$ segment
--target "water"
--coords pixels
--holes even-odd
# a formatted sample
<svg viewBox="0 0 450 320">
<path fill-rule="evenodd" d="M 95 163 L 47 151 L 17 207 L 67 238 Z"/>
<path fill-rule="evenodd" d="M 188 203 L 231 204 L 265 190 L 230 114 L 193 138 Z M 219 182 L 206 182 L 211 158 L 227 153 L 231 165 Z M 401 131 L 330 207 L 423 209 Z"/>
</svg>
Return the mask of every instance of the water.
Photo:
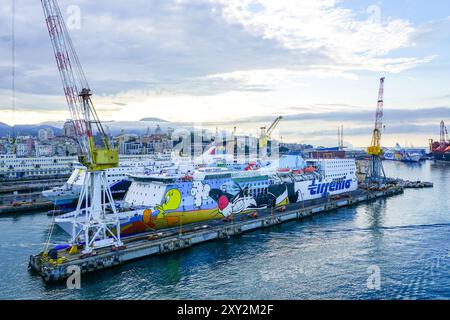
<svg viewBox="0 0 450 320">
<path fill-rule="evenodd" d="M 27 272 L 28 257 L 42 248 L 46 240 L 51 221 L 46 215 L 34 213 L 0 217 L 0 279 L 1 283 L 0 298 L 26 299 L 271 299 L 450 299 L 450 201 L 447 186 L 450 181 L 450 166 L 427 162 L 420 165 L 389 162 L 384 162 L 387 175 L 410 179 L 417 179 L 435 182 L 433 189 L 405 190 L 405 194 L 350 208 L 345 208 L 301 222 L 295 221 L 268 229 L 250 233 L 224 241 L 202 244 L 180 252 L 136 261 L 117 268 L 82 276 L 82 288 L 78 290 L 67 290 L 64 283 L 47 285 L 37 276 Z M 367 288 L 368 270 L 372 266 L 379 267 L 381 274 L 380 290 L 372 290 Z M 65 234 L 55 228 L 54 239 L 65 239 Z"/>
</svg>

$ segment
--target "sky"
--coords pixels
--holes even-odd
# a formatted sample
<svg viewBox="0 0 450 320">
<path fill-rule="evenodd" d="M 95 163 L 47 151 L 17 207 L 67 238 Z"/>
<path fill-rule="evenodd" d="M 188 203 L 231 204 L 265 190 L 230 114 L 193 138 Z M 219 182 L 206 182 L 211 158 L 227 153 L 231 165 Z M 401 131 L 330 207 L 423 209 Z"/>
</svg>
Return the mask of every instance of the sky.
<svg viewBox="0 0 450 320">
<path fill-rule="evenodd" d="M 267 126 L 279 115 L 284 116 L 275 134 L 284 142 L 302 142 L 331 146 L 337 144 L 337 127 L 343 124 L 345 145 L 364 146 L 369 144 L 374 122 L 380 76 L 386 77 L 384 103 L 385 108 L 382 144 L 386 146 L 401 145 L 427 146 L 429 138 L 439 138 L 439 121 L 450 121 L 450 3 L 436 0 L 359 1 L 319 0 L 163 0 L 59 0 L 60 6 L 94 95 L 93 100 L 101 119 L 107 121 L 136 121 L 145 117 L 154 117 L 176 122 L 201 123 L 204 127 L 230 131 L 236 125 L 238 132 L 257 132 L 262 125 Z M 62 121 L 69 117 L 51 45 L 39 1 L 16 0 L 16 61 L 15 65 L 16 107 L 11 109 L 11 0 L 5 0 L 0 9 L 0 121 L 10 125 Z"/>
</svg>

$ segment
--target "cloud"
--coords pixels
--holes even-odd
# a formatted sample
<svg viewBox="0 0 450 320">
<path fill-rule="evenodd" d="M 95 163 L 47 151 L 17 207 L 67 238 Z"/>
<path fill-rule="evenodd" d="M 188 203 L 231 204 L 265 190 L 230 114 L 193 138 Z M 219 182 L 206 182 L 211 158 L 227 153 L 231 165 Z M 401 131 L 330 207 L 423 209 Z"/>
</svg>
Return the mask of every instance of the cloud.
<svg viewBox="0 0 450 320">
<path fill-rule="evenodd" d="M 383 130 L 383 135 L 398 134 L 433 134 L 437 135 L 439 131 L 439 124 L 434 125 L 430 124 L 425 125 L 415 124 L 402 125 L 398 124 L 393 124 L 395 125 L 390 125 Z M 334 138 L 337 135 L 336 130 L 307 131 L 295 131 L 289 130 L 282 133 L 285 135 L 296 135 L 312 137 L 319 137 L 330 136 Z M 350 128 L 344 129 L 345 136 L 364 136 L 369 137 L 372 130 L 373 130 L 373 126 L 364 126 L 356 128 Z"/>
<path fill-rule="evenodd" d="M 437 60 L 434 50 L 417 50 L 424 42 L 444 41 L 448 35 L 448 19 L 438 19 L 419 25 L 405 18 L 385 17 L 378 21 L 369 18 L 355 9 L 347 8 L 352 3 L 329 0 L 276 1 L 256 0 L 166 0 L 133 0 L 133 5 L 121 0 L 61 0 L 60 5 L 65 18 L 69 17 L 68 5 L 80 6 L 81 14 L 80 29 L 71 29 L 70 33 L 94 94 L 94 102 L 104 120 L 130 120 L 154 116 L 176 121 L 197 119 L 223 125 L 256 121 L 271 122 L 275 112 L 285 115 L 285 123 L 308 122 L 361 122 L 370 127 L 374 114 L 361 106 L 367 102 L 368 83 L 374 83 L 381 72 L 401 73 Z M 66 119 L 68 113 L 39 1 L 17 1 L 16 34 L 16 81 L 17 97 L 16 118 L 22 122 Z M 13 118 L 10 105 L 10 9 L 7 4 L 0 7 L 0 104 L 3 121 L 11 123 Z M 418 112 L 402 115 L 401 107 L 411 105 L 407 99 L 401 98 L 416 89 L 406 83 L 395 88 L 397 109 L 386 110 L 386 120 L 419 117 L 428 117 Z M 445 105 L 446 101 L 420 101 L 414 97 L 414 104 Z M 391 84 L 403 82 L 401 75 L 396 75 Z M 432 93 L 443 96 L 446 92 Z M 449 113 L 443 110 L 442 118 Z"/>
<path fill-rule="evenodd" d="M 354 110 L 317 112 L 306 112 L 283 115 L 283 122 L 296 122 L 303 121 L 308 122 L 312 121 L 331 122 L 339 122 L 362 123 L 367 122 L 372 123 L 375 119 L 375 110 L 370 110 L 358 111 L 356 107 Z M 427 108 L 405 109 L 386 109 L 384 112 L 384 122 L 387 123 L 431 121 L 435 121 L 443 119 L 450 118 L 450 107 L 429 107 Z M 265 116 L 254 116 L 237 120 L 229 121 L 228 123 L 251 123 L 268 122 L 273 121 L 274 117 L 273 115 L 269 115 Z M 208 122 L 204 124 L 206 125 L 228 124 L 222 121 L 220 122 Z"/>
<path fill-rule="evenodd" d="M 356 13 L 349 9 L 340 6 L 340 1 L 332 0 L 275 1 L 265 0 L 217 0 L 223 7 L 222 16 L 230 23 L 241 25 L 249 32 L 267 39 L 276 40 L 282 46 L 290 50 L 300 51 L 305 54 L 313 55 L 319 52 L 328 58 L 325 65 L 317 65 L 318 69 L 334 69 L 337 64 L 341 70 L 367 70 L 397 73 L 431 61 L 435 56 L 428 56 L 424 58 L 406 57 L 393 58 L 385 56 L 398 49 L 416 46 L 413 40 L 418 31 L 408 20 L 398 19 L 390 19 L 386 20 L 369 18 L 358 19 Z"/>
<path fill-rule="evenodd" d="M 422 58 L 410 57 L 390 57 L 386 55 L 398 49 L 415 46 L 418 29 L 407 20 L 393 19 L 379 23 L 368 20 L 359 20 L 352 10 L 341 7 L 339 2 L 330 0 L 278 1 L 255 0 L 235 1 L 222 0 L 206 1 L 134 1 L 132 6 L 122 1 L 99 1 L 75 0 L 70 4 L 79 6 L 81 14 L 80 29 L 69 30 L 94 91 L 98 94 L 115 94 L 129 90 L 142 90 L 172 92 L 180 94 L 214 94 L 235 90 L 261 91 L 272 90 L 277 79 L 301 81 L 302 76 L 358 78 L 354 71 L 361 70 L 399 72 L 433 60 L 433 54 Z M 19 2 L 17 6 L 17 91 L 44 94 L 60 94 L 60 86 L 46 29 L 39 2 L 24 5 Z M 0 68 L 8 69 L 9 51 L 10 12 L 7 5 L 0 8 L 0 42 L 5 45 L 0 50 Z M 10 87 L 9 73 L 2 70 L 0 77 L 0 88 Z M 63 15 L 68 19 L 67 2 L 61 2 Z"/>
</svg>

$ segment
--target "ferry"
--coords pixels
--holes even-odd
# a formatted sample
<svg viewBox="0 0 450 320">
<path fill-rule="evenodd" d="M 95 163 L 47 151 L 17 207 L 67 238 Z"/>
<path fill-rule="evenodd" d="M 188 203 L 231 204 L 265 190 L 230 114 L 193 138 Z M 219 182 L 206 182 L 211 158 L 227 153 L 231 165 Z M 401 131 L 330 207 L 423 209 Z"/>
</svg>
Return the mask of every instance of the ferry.
<svg viewBox="0 0 450 320">
<path fill-rule="evenodd" d="M 407 162 L 418 162 L 422 159 L 423 155 L 424 154 L 417 149 L 406 149 L 402 148 L 397 142 L 395 149 L 389 149 L 385 150 L 383 155 L 385 160 L 389 160 Z"/>
<path fill-rule="evenodd" d="M 14 154 L 0 154 L 0 180 L 9 180 L 52 177 L 53 178 L 60 176 L 65 176 L 70 175 L 77 160 L 77 156 L 70 156 L 62 157 L 64 156 L 44 157 L 18 157 Z"/>
<path fill-rule="evenodd" d="M 210 166 L 227 168 L 235 170 L 253 169 L 267 164 L 267 162 L 259 161 L 247 162 L 243 159 L 233 161 L 233 156 L 226 153 L 223 147 L 214 145 L 209 148 L 200 156 L 193 160 L 188 157 L 175 157 L 174 155 L 166 157 L 159 156 L 155 158 L 151 158 L 143 156 L 120 156 L 120 160 L 119 167 L 111 168 L 106 170 L 108 182 L 115 200 L 122 200 L 131 183 L 129 175 L 140 172 L 153 173 L 157 173 L 164 169 L 171 169 L 180 172 L 188 172 L 193 171 L 197 168 Z M 86 173 L 86 169 L 78 163 L 74 165 L 72 173 L 63 186 L 41 192 L 45 198 L 53 202 L 57 208 L 66 211 L 76 207 Z"/>
<path fill-rule="evenodd" d="M 121 154 L 120 158 L 119 167 L 106 169 L 108 181 L 114 200 L 122 200 L 131 183 L 127 175 L 140 172 L 155 172 L 160 169 L 171 165 L 167 160 L 158 160 L 145 156 L 122 156 Z M 73 166 L 73 171 L 68 179 L 62 186 L 43 191 L 42 194 L 45 198 L 53 202 L 58 209 L 67 210 L 75 208 L 78 202 L 79 197 L 85 178 L 87 171 L 85 167 L 78 163 Z"/>
<path fill-rule="evenodd" d="M 116 203 L 122 236 L 126 236 L 154 230 L 216 219 L 227 219 L 234 215 L 254 213 L 261 209 L 284 206 L 309 200 L 338 195 L 356 190 L 358 186 L 355 159 L 311 159 L 305 160 L 299 156 L 287 156 L 255 170 L 234 170 L 222 167 L 209 167 L 199 168 L 190 173 L 171 170 L 156 174 L 130 174 L 131 184 L 123 200 Z M 84 219 L 84 215 L 74 216 L 76 212 L 70 212 L 55 218 L 55 223 L 71 235 L 73 219 Z"/>
</svg>

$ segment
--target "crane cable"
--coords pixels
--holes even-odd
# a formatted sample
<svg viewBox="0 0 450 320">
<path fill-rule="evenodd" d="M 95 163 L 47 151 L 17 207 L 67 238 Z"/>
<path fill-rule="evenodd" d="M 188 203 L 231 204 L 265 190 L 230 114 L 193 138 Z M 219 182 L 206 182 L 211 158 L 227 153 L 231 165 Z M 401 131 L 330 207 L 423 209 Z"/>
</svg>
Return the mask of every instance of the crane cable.
<svg viewBox="0 0 450 320">
<path fill-rule="evenodd" d="M 11 12 L 12 16 L 11 23 L 11 94 L 12 116 L 12 121 L 13 119 L 12 128 L 12 135 L 13 143 L 15 146 L 15 113 L 16 105 L 15 82 L 15 10 L 16 12 L 15 4 L 15 0 L 11 0 Z"/>
</svg>

